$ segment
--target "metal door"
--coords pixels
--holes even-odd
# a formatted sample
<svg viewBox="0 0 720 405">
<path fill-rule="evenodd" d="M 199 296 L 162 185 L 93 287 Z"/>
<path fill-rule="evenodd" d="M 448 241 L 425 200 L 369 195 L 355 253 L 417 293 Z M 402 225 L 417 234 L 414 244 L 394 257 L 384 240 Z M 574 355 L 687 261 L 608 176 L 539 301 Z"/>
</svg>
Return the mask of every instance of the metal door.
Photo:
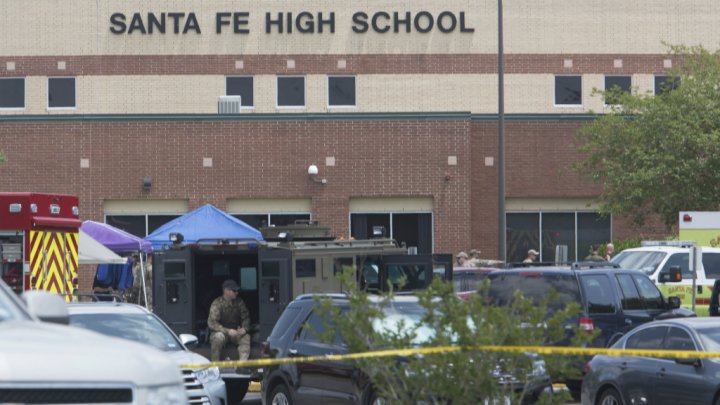
<svg viewBox="0 0 720 405">
<path fill-rule="evenodd" d="M 193 312 L 192 273 L 192 252 L 188 249 L 164 251 L 154 255 L 153 283 L 153 302 L 156 314 L 166 322 L 176 334 L 193 333 L 192 316 Z"/>
<path fill-rule="evenodd" d="M 291 251 L 284 249 L 261 249 L 259 253 L 259 315 L 260 329 L 259 340 L 264 341 L 270 334 L 277 320 L 280 316 L 287 305 L 292 299 L 292 282 Z"/>
<path fill-rule="evenodd" d="M 380 290 L 385 291 L 391 288 L 396 292 L 409 291 L 427 288 L 432 281 L 433 273 L 433 259 L 432 255 L 388 255 L 382 257 L 382 268 L 379 275 Z"/>
</svg>

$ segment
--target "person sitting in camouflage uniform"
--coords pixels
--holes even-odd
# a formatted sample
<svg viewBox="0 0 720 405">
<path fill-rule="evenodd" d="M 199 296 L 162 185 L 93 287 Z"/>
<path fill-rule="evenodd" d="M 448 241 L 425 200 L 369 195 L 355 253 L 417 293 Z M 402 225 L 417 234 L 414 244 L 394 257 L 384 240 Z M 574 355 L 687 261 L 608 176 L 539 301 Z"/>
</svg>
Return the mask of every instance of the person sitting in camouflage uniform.
<svg viewBox="0 0 720 405">
<path fill-rule="evenodd" d="M 238 346 L 239 360 L 245 360 L 249 359 L 251 339 L 248 329 L 250 325 L 250 314 L 245 304 L 241 299 L 237 298 L 239 287 L 237 283 L 233 280 L 225 280 L 222 285 L 223 291 L 223 295 L 215 299 L 211 305 L 208 318 L 208 326 L 211 332 L 210 336 L 211 354 L 211 361 L 219 361 L 222 350 L 228 341 L 232 342 Z"/>
</svg>

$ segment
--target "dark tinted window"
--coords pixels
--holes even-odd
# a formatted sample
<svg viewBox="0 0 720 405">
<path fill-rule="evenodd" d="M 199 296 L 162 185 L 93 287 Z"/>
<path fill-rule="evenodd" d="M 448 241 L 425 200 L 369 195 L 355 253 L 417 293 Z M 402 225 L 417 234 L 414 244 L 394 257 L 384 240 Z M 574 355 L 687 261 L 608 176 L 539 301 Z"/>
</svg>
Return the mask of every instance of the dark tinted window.
<svg viewBox="0 0 720 405">
<path fill-rule="evenodd" d="M 615 299 L 613 295 L 613 288 L 611 287 L 609 278 L 604 275 L 590 275 L 580 277 L 586 297 L 587 307 L 588 313 L 613 313 L 616 311 L 615 304 Z"/>
<path fill-rule="evenodd" d="M 164 262 L 164 274 L 165 278 L 185 278 L 185 262 Z"/>
<path fill-rule="evenodd" d="M 315 259 L 304 259 L 295 261 L 296 277 L 300 278 L 303 277 L 315 277 L 316 273 L 316 266 Z"/>
<path fill-rule="evenodd" d="M 555 76 L 555 105 L 582 105 L 582 81 L 581 76 Z"/>
<path fill-rule="evenodd" d="M 573 302 L 580 304 L 580 293 L 575 275 L 569 274 L 553 274 L 536 271 L 514 273 L 498 273 L 487 276 L 491 279 L 490 296 L 494 305 L 505 306 L 511 305 L 515 291 L 519 290 L 527 298 L 539 303 L 548 297 L 548 292 L 552 289 L 558 293 L 558 298 L 549 304 L 549 309 L 554 310 L 562 308 Z"/>
<path fill-rule="evenodd" d="M 253 91 L 253 77 L 250 76 L 246 77 L 226 77 L 226 95 L 231 96 L 241 96 L 241 105 L 244 107 L 250 107 L 254 106 Z"/>
<path fill-rule="evenodd" d="M 410 291 L 424 288 L 426 276 L 426 266 L 418 264 L 390 264 L 386 266 L 387 272 L 387 279 L 392 285 L 394 291 Z"/>
<path fill-rule="evenodd" d="M 144 215 L 107 215 L 105 220 L 107 224 L 123 230 L 136 236 L 141 237 L 146 236 L 146 219 Z"/>
<path fill-rule="evenodd" d="M 300 314 L 300 309 L 298 306 L 294 306 L 290 305 L 285 309 L 273 328 L 270 336 L 278 338 L 284 336 L 286 332 L 288 332 L 290 327 L 292 323 Z"/>
<path fill-rule="evenodd" d="M 568 246 L 568 260 L 574 260 L 575 256 L 575 213 L 542 213 L 542 261 L 554 261 L 556 246 L 561 245 Z M 580 252 L 580 257 L 585 257 L 584 252 Z"/>
<path fill-rule="evenodd" d="M 305 105 L 305 77 L 277 77 L 277 105 L 287 107 L 301 107 Z"/>
<path fill-rule="evenodd" d="M 664 337 L 668 328 L 664 326 L 659 327 L 652 327 L 644 329 L 634 334 L 630 337 L 628 339 L 625 346 L 626 349 L 662 349 Z"/>
<path fill-rule="evenodd" d="M 668 350 L 672 350 L 695 351 L 696 349 L 695 345 L 691 336 L 685 330 L 675 327 L 671 327 L 667 334 L 665 339 L 664 348 Z"/>
<path fill-rule="evenodd" d="M 705 272 L 706 278 L 716 279 L 720 278 L 720 253 L 707 253 L 703 252 L 702 257 L 703 267 Z"/>
<path fill-rule="evenodd" d="M 643 304 L 638 291 L 632 279 L 629 275 L 625 274 L 620 274 L 616 276 L 619 284 L 621 288 L 622 296 L 622 305 L 623 309 L 628 310 L 636 310 L 643 309 Z"/>
<path fill-rule="evenodd" d="M 540 217 L 538 213 L 512 213 L 506 215 L 507 227 L 506 235 L 507 245 L 507 262 L 522 262 L 527 256 L 527 252 L 531 249 L 538 250 L 540 245 L 539 234 L 540 236 Z M 545 259 L 541 256 L 540 260 Z"/>
<path fill-rule="evenodd" d="M 25 78 L 2 78 L 0 81 L 0 108 L 25 108 Z"/>
<path fill-rule="evenodd" d="M 48 107 L 53 108 L 72 107 L 76 107 L 75 90 L 75 78 L 48 78 Z"/>
<path fill-rule="evenodd" d="M 660 292 L 652 281 L 645 277 L 640 275 L 634 275 L 632 276 L 635 281 L 642 300 L 645 304 L 645 308 L 650 309 L 664 309 L 664 302 Z"/>
<path fill-rule="evenodd" d="M 669 91 L 671 91 L 679 86 L 680 82 L 680 78 L 671 78 L 667 76 L 655 76 L 654 81 L 654 90 L 656 95 L 660 95 Z"/>
<path fill-rule="evenodd" d="M 322 342 L 322 338 L 325 331 L 329 326 L 328 321 L 324 319 L 320 316 L 313 312 L 308 319 L 304 324 L 300 333 L 300 340 L 318 342 Z"/>
<path fill-rule="evenodd" d="M 610 92 L 619 90 L 625 93 L 629 93 L 631 86 L 631 76 L 605 76 L 605 91 Z M 619 100 L 611 94 L 605 94 L 605 103 L 609 105 L 612 104 L 618 104 Z"/>
<path fill-rule="evenodd" d="M 689 268 L 689 253 L 676 253 L 671 255 L 663 266 L 660 272 L 668 272 L 671 266 L 678 266 L 681 268 L 682 274 L 683 279 L 692 279 L 692 274 Z"/>
<path fill-rule="evenodd" d="M 329 106 L 356 106 L 356 94 L 355 77 L 328 77 L 328 100 Z"/>
<path fill-rule="evenodd" d="M 578 260 L 584 259 L 590 250 L 591 246 L 596 245 L 596 246 L 603 245 L 611 240 L 611 219 L 610 215 L 602 216 L 597 213 L 586 213 L 577 213 L 577 227 L 578 253 Z M 572 251 L 568 256 L 572 257 Z"/>
<path fill-rule="evenodd" d="M 259 229 L 264 226 L 268 225 L 268 214 L 233 214 L 232 216 L 244 222 L 248 225 L 253 227 Z"/>
<path fill-rule="evenodd" d="M 165 224 L 181 216 L 179 215 L 148 215 L 147 219 L 148 221 L 148 234 L 152 233 L 160 227 Z"/>
<path fill-rule="evenodd" d="M 310 220 L 310 214 L 270 214 L 270 224 L 277 226 L 282 226 L 294 224 L 296 220 Z"/>
</svg>

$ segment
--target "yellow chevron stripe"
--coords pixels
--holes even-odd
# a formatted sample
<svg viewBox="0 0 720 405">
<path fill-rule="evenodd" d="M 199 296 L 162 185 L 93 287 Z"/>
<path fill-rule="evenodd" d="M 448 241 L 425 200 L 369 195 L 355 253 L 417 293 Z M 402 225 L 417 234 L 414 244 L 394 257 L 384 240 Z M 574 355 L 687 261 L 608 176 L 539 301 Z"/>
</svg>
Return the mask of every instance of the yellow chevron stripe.
<svg viewBox="0 0 720 405">
<path fill-rule="evenodd" d="M 35 281 L 35 285 L 30 287 L 37 289 L 38 288 L 39 272 L 42 267 L 41 258 L 42 246 L 43 232 L 31 230 L 30 233 L 30 244 L 31 242 L 30 261 L 31 275 Z"/>
<path fill-rule="evenodd" d="M 36 282 L 33 288 L 66 295 L 66 300 L 71 300 L 70 294 L 72 294 L 75 287 L 72 281 L 77 278 L 78 264 L 78 232 L 31 231 L 31 274 Z"/>
</svg>

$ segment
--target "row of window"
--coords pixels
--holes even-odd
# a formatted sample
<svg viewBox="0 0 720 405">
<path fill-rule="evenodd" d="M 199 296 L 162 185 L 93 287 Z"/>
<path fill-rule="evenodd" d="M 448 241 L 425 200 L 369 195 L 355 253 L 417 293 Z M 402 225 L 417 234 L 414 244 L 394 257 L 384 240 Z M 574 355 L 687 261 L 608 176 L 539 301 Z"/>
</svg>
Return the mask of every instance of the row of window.
<svg viewBox="0 0 720 405">
<path fill-rule="evenodd" d="M 578 75 L 571 76 L 555 76 L 555 106 L 582 106 L 582 76 Z M 623 76 L 605 76 L 604 88 L 607 93 L 613 90 L 628 93 L 631 91 L 631 76 L 627 75 Z M 659 95 L 676 88 L 678 84 L 677 81 L 670 81 L 668 76 L 654 76 L 654 94 Z M 606 95 L 605 104 L 608 105 L 618 104 L 616 91 Z"/>
<path fill-rule="evenodd" d="M 276 107 L 285 108 L 304 108 L 306 104 L 306 85 L 304 76 L 277 76 Z M 329 107 L 355 107 L 357 103 L 356 97 L 357 89 L 355 76 L 327 76 L 327 98 Z M 49 77 L 48 82 L 47 108 L 76 108 L 76 79 L 72 77 Z M 582 106 L 582 75 L 574 76 L 555 76 L 555 106 Z M 11 109 L 25 109 L 25 78 L 0 78 L 0 108 Z M 241 96 L 241 107 L 254 108 L 254 76 L 228 76 L 226 80 L 226 96 Z M 631 88 L 631 76 L 605 76 L 605 90 L 618 89 L 622 92 L 629 92 Z M 655 94 L 661 94 L 677 86 L 677 82 L 669 82 L 667 76 L 655 76 L 654 81 Z M 616 99 L 606 99 L 605 104 L 618 104 Z M 615 94 L 607 97 L 616 98 Z"/>
</svg>

